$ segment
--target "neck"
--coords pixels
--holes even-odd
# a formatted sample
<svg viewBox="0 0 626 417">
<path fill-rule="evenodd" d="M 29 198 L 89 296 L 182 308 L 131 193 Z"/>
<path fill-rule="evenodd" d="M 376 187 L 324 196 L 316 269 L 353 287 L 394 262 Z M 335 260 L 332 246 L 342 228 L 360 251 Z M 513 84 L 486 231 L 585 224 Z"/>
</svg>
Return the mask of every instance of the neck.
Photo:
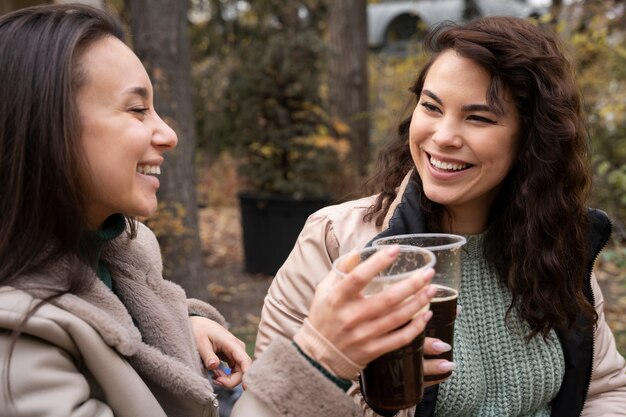
<svg viewBox="0 0 626 417">
<path fill-rule="evenodd" d="M 487 227 L 487 223 L 488 213 L 477 209 L 461 209 L 447 206 L 444 212 L 442 227 L 446 232 L 450 233 L 468 235 L 478 234 L 484 232 Z"/>
<path fill-rule="evenodd" d="M 89 232 L 89 238 L 95 242 L 105 242 L 113 239 L 120 235 L 124 231 L 126 224 L 125 217 L 121 214 L 115 214 L 108 217 L 101 225 L 98 229 L 93 231 Z"/>
</svg>

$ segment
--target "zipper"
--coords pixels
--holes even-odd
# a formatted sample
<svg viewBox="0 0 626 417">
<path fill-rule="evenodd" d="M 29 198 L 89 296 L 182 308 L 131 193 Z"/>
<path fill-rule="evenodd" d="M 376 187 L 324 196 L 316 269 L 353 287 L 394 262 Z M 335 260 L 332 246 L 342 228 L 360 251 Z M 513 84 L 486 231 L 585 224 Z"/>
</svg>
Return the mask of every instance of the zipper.
<svg viewBox="0 0 626 417">
<path fill-rule="evenodd" d="M 205 412 L 204 414 L 208 417 L 219 417 L 219 403 L 216 394 L 213 394 L 214 396 L 210 402 L 210 403 L 205 406 Z"/>
<path fill-rule="evenodd" d="M 608 218 L 609 224 L 609 232 L 603 242 L 599 250 L 595 254 L 591 263 L 591 270 L 589 274 L 590 284 L 590 293 L 592 305 L 595 311 L 595 297 L 593 293 L 593 289 L 591 286 L 591 276 L 593 273 L 593 268 L 596 262 L 598 257 L 607 245 L 613 232 L 613 225 L 612 221 Z M 591 367 L 586 383 L 586 387 L 581 410 L 580 409 L 579 417 L 581 417 L 583 412 L 586 401 L 590 387 L 593 371 L 595 360 L 595 325 L 594 327 L 592 339 L 591 352 L 592 356 Z"/>
</svg>

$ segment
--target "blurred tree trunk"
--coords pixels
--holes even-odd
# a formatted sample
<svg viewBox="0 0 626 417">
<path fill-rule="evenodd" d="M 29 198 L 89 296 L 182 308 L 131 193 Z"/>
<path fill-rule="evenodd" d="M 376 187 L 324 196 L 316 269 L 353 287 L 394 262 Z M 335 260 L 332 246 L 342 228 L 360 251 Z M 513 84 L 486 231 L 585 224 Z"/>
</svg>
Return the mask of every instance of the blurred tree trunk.
<svg viewBox="0 0 626 417">
<path fill-rule="evenodd" d="M 551 1 L 550 10 L 551 12 L 556 14 L 557 16 L 559 14 L 563 6 L 563 1 L 561 0 L 553 0 Z"/>
<path fill-rule="evenodd" d="M 551 17 L 551 24 L 553 25 L 557 25 L 561 18 L 561 16 L 563 9 L 563 4 L 562 0 L 552 0 L 549 8 L 549 12 Z"/>
<path fill-rule="evenodd" d="M 161 177 L 161 187 L 159 191 L 159 210 L 150 225 L 158 236 L 163 256 L 165 277 L 183 286 L 190 297 L 206 298 L 206 284 L 203 280 L 203 262 L 199 236 L 194 160 L 195 134 L 192 94 L 189 29 L 187 20 L 188 2 L 180 0 L 130 0 L 125 3 L 128 9 L 134 50 L 146 67 L 154 87 L 154 98 L 155 106 L 160 115 L 178 134 L 178 147 L 167 153 Z"/>
<path fill-rule="evenodd" d="M 350 136 L 355 165 L 361 175 L 366 175 L 370 154 L 369 132 L 368 65 L 367 59 L 368 53 L 367 39 L 366 0 L 326 0 L 326 5 L 328 12 L 328 27 L 330 50 L 328 63 L 329 107 L 331 115 L 339 118 L 349 126 L 351 131 Z"/>
<path fill-rule="evenodd" d="M 464 6 L 462 15 L 464 20 L 468 21 L 482 16 L 482 12 L 479 6 L 475 0 L 464 0 Z"/>
</svg>

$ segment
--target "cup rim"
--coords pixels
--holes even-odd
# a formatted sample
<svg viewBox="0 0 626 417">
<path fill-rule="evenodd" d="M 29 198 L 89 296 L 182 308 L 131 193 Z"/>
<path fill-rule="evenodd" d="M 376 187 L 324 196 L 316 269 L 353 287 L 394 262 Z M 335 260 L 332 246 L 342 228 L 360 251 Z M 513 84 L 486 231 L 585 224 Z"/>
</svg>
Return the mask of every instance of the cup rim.
<svg viewBox="0 0 626 417">
<path fill-rule="evenodd" d="M 383 246 L 389 246 L 381 242 L 393 239 L 419 238 L 422 237 L 444 237 L 452 239 L 454 240 L 452 242 L 440 245 L 423 246 L 414 246 L 416 247 L 424 248 L 433 251 L 450 249 L 463 246 L 468 241 L 465 237 L 461 235 L 445 233 L 414 233 L 412 234 L 404 234 L 388 236 L 376 239 L 371 244 L 372 247 Z M 402 246 L 413 246 L 415 245 L 404 245 L 396 243 L 392 243 Z"/>
<path fill-rule="evenodd" d="M 416 269 L 412 272 L 429 268 L 433 268 L 436 264 L 436 256 L 434 252 L 427 248 L 411 245 L 399 245 L 401 251 L 406 248 L 412 252 L 420 252 L 430 256 L 430 260 L 424 265 Z M 339 260 L 347 256 L 353 252 L 360 253 L 379 250 L 383 246 L 392 246 L 390 245 L 380 245 L 378 246 L 369 246 L 358 249 L 355 249 L 340 256 L 333 261 L 331 267 L 332 271 L 342 278 L 349 274 L 348 273 L 341 271 L 336 267 Z M 381 281 L 395 281 L 404 277 L 407 273 L 400 273 L 398 274 L 382 276 L 377 276 L 372 279 L 372 282 Z"/>
</svg>

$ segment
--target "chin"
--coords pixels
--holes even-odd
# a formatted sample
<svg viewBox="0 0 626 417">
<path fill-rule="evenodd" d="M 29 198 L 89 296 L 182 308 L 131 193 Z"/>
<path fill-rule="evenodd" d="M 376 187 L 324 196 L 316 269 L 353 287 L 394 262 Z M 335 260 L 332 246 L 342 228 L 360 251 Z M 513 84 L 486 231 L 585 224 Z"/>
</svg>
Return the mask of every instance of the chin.
<svg viewBox="0 0 626 417">
<path fill-rule="evenodd" d="M 157 210 L 157 205 L 156 203 L 154 204 L 146 205 L 145 207 L 137 208 L 131 213 L 133 214 L 128 213 L 131 217 L 135 217 L 148 218 L 155 214 Z"/>
<path fill-rule="evenodd" d="M 157 210 L 155 206 L 154 208 L 146 211 L 141 216 L 141 217 L 148 218 L 152 216 L 156 213 Z"/>
<path fill-rule="evenodd" d="M 450 193 L 445 190 L 434 190 L 430 188 L 424 187 L 423 191 L 426 196 L 429 200 L 433 202 L 444 206 L 450 204 L 451 200 Z"/>
</svg>

